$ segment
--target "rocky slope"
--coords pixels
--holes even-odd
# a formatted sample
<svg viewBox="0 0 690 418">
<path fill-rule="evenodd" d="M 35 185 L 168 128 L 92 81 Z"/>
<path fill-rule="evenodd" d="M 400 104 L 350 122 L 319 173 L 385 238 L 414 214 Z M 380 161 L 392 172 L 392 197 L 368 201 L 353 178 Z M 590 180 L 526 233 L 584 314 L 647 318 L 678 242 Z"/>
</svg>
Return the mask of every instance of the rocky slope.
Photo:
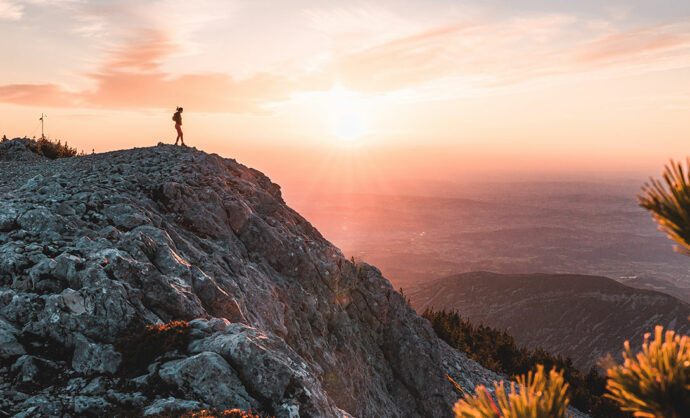
<svg viewBox="0 0 690 418">
<path fill-rule="evenodd" d="M 2 145 L 0 163 L 0 415 L 37 416 L 111 415 L 120 410 L 147 414 L 204 408 L 243 408 L 281 417 L 374 416 L 386 417 L 449 416 L 457 395 L 446 377 L 447 372 L 466 390 L 497 377 L 438 340 L 425 319 L 419 318 L 374 266 L 352 263 L 281 199 L 280 188 L 261 173 L 230 160 L 191 149 L 167 145 L 57 160 L 14 159 L 12 152 L 24 154 L 19 145 Z M 131 378 L 122 373 L 123 356 L 115 347 L 135 324 L 166 323 L 173 320 L 191 321 L 191 343 L 152 361 L 142 375 Z"/>
<path fill-rule="evenodd" d="M 40 155 L 35 152 L 31 151 L 30 146 L 37 142 L 27 138 L 14 138 L 16 139 L 5 141 L 0 141 L 0 162 L 17 162 L 21 161 L 34 162 L 41 161 L 46 159 L 44 156 Z"/>
<path fill-rule="evenodd" d="M 690 332 L 690 304 L 662 293 L 628 287 L 606 277 L 575 275 L 525 274 L 509 275 L 481 272 L 472 272 L 443 279 L 404 290 L 419 313 L 428 307 L 436 309 L 453 309 L 477 324 L 481 323 L 508 331 L 520 345 L 532 347 L 541 346 L 552 353 L 570 356 L 575 364 L 585 371 L 608 353 L 619 357 L 625 340 L 630 340 L 634 347 L 642 343 L 644 333 L 652 331 L 655 325 L 659 324 L 686 334 Z"/>
</svg>

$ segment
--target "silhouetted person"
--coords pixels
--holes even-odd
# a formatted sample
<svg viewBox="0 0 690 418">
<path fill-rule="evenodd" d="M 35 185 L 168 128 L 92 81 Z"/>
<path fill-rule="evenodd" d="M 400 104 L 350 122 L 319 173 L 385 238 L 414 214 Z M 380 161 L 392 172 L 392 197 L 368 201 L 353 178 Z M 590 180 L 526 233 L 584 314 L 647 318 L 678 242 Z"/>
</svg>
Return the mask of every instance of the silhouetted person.
<svg viewBox="0 0 690 418">
<path fill-rule="evenodd" d="M 177 145 L 179 140 L 180 141 L 182 146 L 186 146 L 184 143 L 183 137 L 183 133 L 181 128 L 182 124 L 182 116 L 183 108 L 181 107 L 177 107 L 177 111 L 173 114 L 172 120 L 175 121 L 175 128 L 177 132 L 177 136 L 175 144 L 176 145 Z"/>
</svg>

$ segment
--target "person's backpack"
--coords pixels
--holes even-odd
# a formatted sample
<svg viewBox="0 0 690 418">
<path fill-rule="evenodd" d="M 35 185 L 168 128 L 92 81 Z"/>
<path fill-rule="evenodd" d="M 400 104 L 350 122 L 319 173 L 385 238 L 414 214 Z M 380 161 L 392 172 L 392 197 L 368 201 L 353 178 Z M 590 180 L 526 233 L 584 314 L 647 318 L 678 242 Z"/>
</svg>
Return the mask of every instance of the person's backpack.
<svg viewBox="0 0 690 418">
<path fill-rule="evenodd" d="M 172 115 L 172 120 L 179 124 L 180 122 L 180 116 L 179 112 L 175 112 L 173 116 Z"/>
</svg>

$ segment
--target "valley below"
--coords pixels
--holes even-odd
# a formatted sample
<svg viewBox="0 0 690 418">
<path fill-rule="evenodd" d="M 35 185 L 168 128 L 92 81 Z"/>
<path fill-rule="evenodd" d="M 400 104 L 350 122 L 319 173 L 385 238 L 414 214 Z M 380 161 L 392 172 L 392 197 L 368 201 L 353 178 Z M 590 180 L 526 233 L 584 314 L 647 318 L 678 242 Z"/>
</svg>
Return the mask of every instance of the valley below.
<svg viewBox="0 0 690 418">
<path fill-rule="evenodd" d="M 542 347 L 555 355 L 570 356 L 577 367 L 585 371 L 609 354 L 619 358 L 624 340 L 630 340 L 634 347 L 642 343 L 644 334 L 658 324 L 687 333 L 690 310 L 690 258 L 673 251 L 673 243 L 659 230 L 649 214 L 637 204 L 638 183 L 634 181 L 605 182 L 540 182 L 410 185 L 405 195 L 368 193 L 320 195 L 309 199 L 309 203 L 296 196 L 294 205 L 330 240 L 340 247 L 346 255 L 377 265 L 396 288 L 400 288 L 420 315 L 426 308 L 453 310 L 477 325 L 481 324 L 507 331 L 519 345 L 532 349 Z"/>
<path fill-rule="evenodd" d="M 576 367 L 584 371 L 597 364 L 598 360 L 610 355 L 621 361 L 623 342 L 629 339 L 633 347 L 641 346 L 645 334 L 658 325 L 687 334 L 690 330 L 690 325 L 686 319 L 690 316 L 690 305 L 665 293 L 628 287 L 608 278 L 598 276 L 531 274 L 499 274 L 484 272 L 476 272 L 457 275 L 412 287 L 404 292 L 419 313 L 427 309 L 455 311 L 475 324 L 481 324 L 504 330 L 514 337 L 518 345 L 534 349 L 541 347 L 552 353 L 570 357 Z"/>
<path fill-rule="evenodd" d="M 659 230 L 649 214 L 637 204 L 636 197 L 641 181 L 591 182 L 526 182 L 408 185 L 403 193 L 375 193 L 288 195 L 288 202 L 307 217 L 323 234 L 346 254 L 378 266 L 396 288 L 406 288 L 456 274 L 473 271 L 489 271 L 508 274 L 548 273 L 596 275 L 608 277 L 632 287 L 663 292 L 690 302 L 690 258 L 673 251 L 672 242 Z"/>
</svg>

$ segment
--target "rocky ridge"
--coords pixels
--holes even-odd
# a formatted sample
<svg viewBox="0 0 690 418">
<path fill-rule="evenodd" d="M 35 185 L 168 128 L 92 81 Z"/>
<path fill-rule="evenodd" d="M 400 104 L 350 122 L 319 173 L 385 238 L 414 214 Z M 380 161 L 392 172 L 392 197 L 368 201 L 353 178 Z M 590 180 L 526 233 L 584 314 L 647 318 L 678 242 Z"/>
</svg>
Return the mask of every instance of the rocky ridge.
<svg viewBox="0 0 690 418">
<path fill-rule="evenodd" d="M 56 160 L 13 159 L 4 143 L 0 160 L 0 416 L 76 416 L 126 413 L 155 414 L 206 408 L 241 408 L 279 417 L 374 416 L 386 417 L 449 416 L 457 395 L 445 374 L 449 374 L 465 391 L 499 378 L 438 340 L 425 319 L 419 318 L 375 267 L 350 261 L 282 200 L 280 188 L 260 172 L 224 158 L 188 148 L 166 145 Z M 191 341 L 185 349 L 169 352 L 152 362 L 143 374 L 131 378 L 122 374 L 122 354 L 114 348 L 133 325 L 165 323 L 173 320 L 189 321 Z"/>
</svg>

